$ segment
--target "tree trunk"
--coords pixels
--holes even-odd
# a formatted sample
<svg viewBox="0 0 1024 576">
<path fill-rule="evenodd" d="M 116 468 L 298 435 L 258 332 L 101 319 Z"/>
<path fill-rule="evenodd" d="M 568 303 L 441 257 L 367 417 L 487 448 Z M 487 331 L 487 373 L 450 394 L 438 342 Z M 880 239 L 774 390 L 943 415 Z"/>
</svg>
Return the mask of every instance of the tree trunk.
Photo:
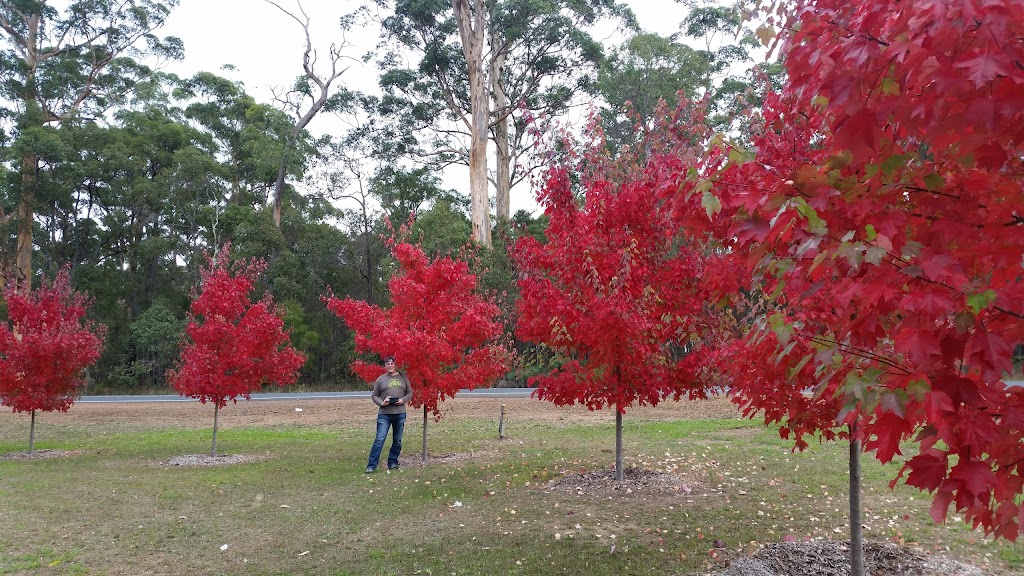
<svg viewBox="0 0 1024 576">
<path fill-rule="evenodd" d="M 470 129 L 469 170 L 472 232 L 475 240 L 485 246 L 491 246 L 490 206 L 488 192 L 487 169 L 487 155 L 489 100 L 485 85 L 485 72 L 483 65 L 484 23 L 486 16 L 482 0 L 473 0 L 472 8 L 467 0 L 452 0 L 452 6 L 457 22 L 464 54 L 466 59 L 470 101 Z"/>
<path fill-rule="evenodd" d="M 292 146 L 292 138 L 288 137 L 285 142 L 274 188 L 273 205 L 273 220 L 276 228 L 280 231 L 282 224 L 283 198 L 289 151 Z"/>
<path fill-rule="evenodd" d="M 510 147 L 508 122 L 510 113 L 508 97 L 502 84 L 502 68 L 505 61 L 505 53 L 499 53 L 496 36 L 492 34 L 490 38 L 491 50 L 490 77 L 491 85 L 491 95 L 494 102 L 495 121 L 494 128 L 494 140 L 496 148 L 496 176 L 495 180 L 496 208 L 496 222 L 507 224 L 510 220 L 510 197 L 512 162 Z"/>
<path fill-rule="evenodd" d="M 22 163 L 22 172 L 21 176 L 22 188 L 16 211 L 16 216 L 18 223 L 18 229 L 16 249 L 16 262 L 18 281 L 23 282 L 22 289 L 25 293 L 31 290 L 32 268 L 34 202 L 37 174 L 38 158 L 34 155 L 24 155 Z"/>
<path fill-rule="evenodd" d="M 621 482 L 624 480 L 623 457 L 622 432 L 622 427 L 623 417 L 620 410 L 616 409 L 616 429 L 615 434 L 616 438 L 615 459 L 615 482 Z"/>
<path fill-rule="evenodd" d="M 424 463 L 428 459 L 427 424 L 428 426 L 427 417 L 427 408 L 424 404 L 423 411 L 422 438 L 422 453 L 421 458 Z"/>
<path fill-rule="evenodd" d="M 30 433 L 29 448 L 29 458 L 34 457 L 34 432 L 36 417 L 36 412 L 34 409 L 31 413 Z"/>
<path fill-rule="evenodd" d="M 216 458 L 217 454 L 216 444 L 217 438 L 218 425 L 219 413 L 219 404 L 215 404 L 215 415 L 214 420 L 212 441 L 211 456 Z"/>
<path fill-rule="evenodd" d="M 864 576 L 863 536 L 862 525 L 861 497 L 860 440 L 855 437 L 857 429 L 855 425 L 850 425 L 849 459 L 849 484 L 850 494 L 849 498 L 850 516 L 850 548 L 851 576 Z"/>
<path fill-rule="evenodd" d="M 370 224 L 368 218 L 365 197 L 361 203 L 363 227 L 363 236 L 364 252 L 366 264 L 367 294 L 367 302 L 370 306 L 374 304 L 373 293 L 373 283 L 374 275 L 372 271 L 372 266 L 370 237 Z"/>
</svg>

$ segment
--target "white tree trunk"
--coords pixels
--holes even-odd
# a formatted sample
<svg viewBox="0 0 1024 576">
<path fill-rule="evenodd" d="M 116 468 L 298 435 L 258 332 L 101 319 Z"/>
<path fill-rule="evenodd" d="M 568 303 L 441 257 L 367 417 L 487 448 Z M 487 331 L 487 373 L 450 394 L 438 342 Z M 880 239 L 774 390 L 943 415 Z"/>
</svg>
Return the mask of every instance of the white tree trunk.
<svg viewBox="0 0 1024 576">
<path fill-rule="evenodd" d="M 486 85 L 486 74 L 483 66 L 484 26 L 486 15 L 482 0 L 452 0 L 452 6 L 457 22 L 464 54 L 466 59 L 470 94 L 470 134 L 469 167 L 472 232 L 476 241 L 486 246 L 491 246 L 491 231 L 487 173 L 487 156 L 489 101 Z"/>
<path fill-rule="evenodd" d="M 496 170 L 495 187 L 496 209 L 496 221 L 508 224 L 510 217 L 510 194 L 512 171 L 512 159 L 510 150 L 509 131 L 508 121 L 511 113 L 507 95 L 502 84 L 503 79 L 501 72 L 506 59 L 505 54 L 500 52 L 496 42 L 496 37 L 492 34 L 491 39 L 490 73 L 491 93 L 494 104 L 494 140 L 496 147 Z"/>
</svg>

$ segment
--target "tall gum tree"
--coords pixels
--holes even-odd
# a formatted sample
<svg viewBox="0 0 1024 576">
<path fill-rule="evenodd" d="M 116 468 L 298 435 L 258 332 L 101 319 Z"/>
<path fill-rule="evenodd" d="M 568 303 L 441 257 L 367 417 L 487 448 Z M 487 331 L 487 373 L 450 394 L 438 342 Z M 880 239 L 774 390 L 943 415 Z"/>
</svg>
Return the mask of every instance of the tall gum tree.
<svg viewBox="0 0 1024 576">
<path fill-rule="evenodd" d="M 73 2 L 62 10 L 45 0 L 5 0 L 0 3 L 0 40 L 0 94 L 15 107 L 7 113 L 14 118 L 14 157 L 8 159 L 16 164 L 20 177 L 12 200 L 16 207 L 12 214 L 0 214 L 0 219 L 17 221 L 14 261 L 20 279 L 32 279 L 33 225 L 37 201 L 36 190 L 42 156 L 58 144 L 53 132 L 56 126 L 82 118 L 96 118 L 134 88 L 136 80 L 151 74 L 149 69 L 136 63 L 132 58 L 150 56 L 178 58 L 182 55 L 182 44 L 175 38 L 159 39 L 155 34 L 179 0 L 106 0 Z M 4 242 L 5 261 L 10 261 L 9 246 Z"/>
<path fill-rule="evenodd" d="M 597 67 L 604 55 L 599 42 L 590 37 L 590 27 L 604 20 L 635 28 L 635 20 L 629 9 L 610 0 L 541 3 L 518 0 L 399 0 L 380 4 L 393 6 L 394 14 L 384 19 L 385 45 L 394 49 L 382 62 L 381 86 L 394 94 L 381 100 L 380 112 L 419 133 L 421 141 L 408 155 L 415 161 L 441 167 L 459 163 L 470 167 L 471 216 L 475 239 L 490 246 L 491 222 L 489 184 L 494 186 L 497 221 L 510 221 L 510 190 L 540 166 L 534 164 L 527 128 L 529 116 L 558 116 L 583 95 L 595 91 Z M 400 62 L 394 54 L 409 49 L 421 59 L 414 68 Z M 486 169 L 494 142 L 494 171 Z"/>
</svg>

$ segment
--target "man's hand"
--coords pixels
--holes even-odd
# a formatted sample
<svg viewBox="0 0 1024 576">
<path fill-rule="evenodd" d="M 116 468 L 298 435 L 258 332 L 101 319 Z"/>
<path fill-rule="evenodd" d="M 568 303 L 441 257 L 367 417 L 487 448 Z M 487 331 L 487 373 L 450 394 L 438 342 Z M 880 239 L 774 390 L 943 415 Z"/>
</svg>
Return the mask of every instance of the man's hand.
<svg viewBox="0 0 1024 576">
<path fill-rule="evenodd" d="M 399 405 L 403 404 L 403 398 L 398 398 L 393 402 L 397 405 Z"/>
</svg>

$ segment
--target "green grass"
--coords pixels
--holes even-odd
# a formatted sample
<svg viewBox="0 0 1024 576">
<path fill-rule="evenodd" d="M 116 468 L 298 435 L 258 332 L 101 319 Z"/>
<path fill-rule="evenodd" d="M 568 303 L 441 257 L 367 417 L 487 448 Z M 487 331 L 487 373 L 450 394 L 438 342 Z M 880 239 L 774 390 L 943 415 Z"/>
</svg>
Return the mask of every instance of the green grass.
<svg viewBox="0 0 1024 576">
<path fill-rule="evenodd" d="M 474 456 L 459 463 L 406 468 L 397 473 L 362 474 L 370 439 L 363 428 L 284 427 L 224 429 L 217 436 L 222 453 L 261 455 L 259 462 L 209 468 L 167 467 L 160 463 L 176 455 L 203 453 L 209 449 L 210 430 L 133 426 L 49 427 L 37 447 L 81 451 L 77 456 L 29 461 L 0 461 L 0 574 L 297 574 L 356 575 L 586 574 L 590 576 L 701 573 L 721 565 L 708 553 L 714 539 L 725 541 L 729 557 L 787 537 L 846 539 L 846 444 L 824 444 L 797 455 L 773 431 L 736 419 L 659 422 L 625 420 L 626 464 L 687 473 L 694 482 L 690 494 L 664 495 L 637 493 L 597 497 L 544 490 L 545 483 L 564 474 L 612 465 L 614 440 L 611 420 L 596 414 L 593 425 L 518 421 L 509 439 L 495 440 L 493 421 L 471 420 L 433 424 L 429 434 L 433 454 L 473 452 Z M 929 497 L 904 487 L 890 492 L 886 485 L 897 469 L 864 459 L 866 536 L 912 542 L 926 550 L 944 550 L 996 572 L 1011 573 L 1024 569 L 1024 545 L 986 539 L 956 523 L 936 527 L 928 517 Z M 0 418 L 0 454 L 25 449 L 23 420 Z M 405 461 L 414 458 L 420 441 L 418 425 L 407 426 Z"/>
</svg>

